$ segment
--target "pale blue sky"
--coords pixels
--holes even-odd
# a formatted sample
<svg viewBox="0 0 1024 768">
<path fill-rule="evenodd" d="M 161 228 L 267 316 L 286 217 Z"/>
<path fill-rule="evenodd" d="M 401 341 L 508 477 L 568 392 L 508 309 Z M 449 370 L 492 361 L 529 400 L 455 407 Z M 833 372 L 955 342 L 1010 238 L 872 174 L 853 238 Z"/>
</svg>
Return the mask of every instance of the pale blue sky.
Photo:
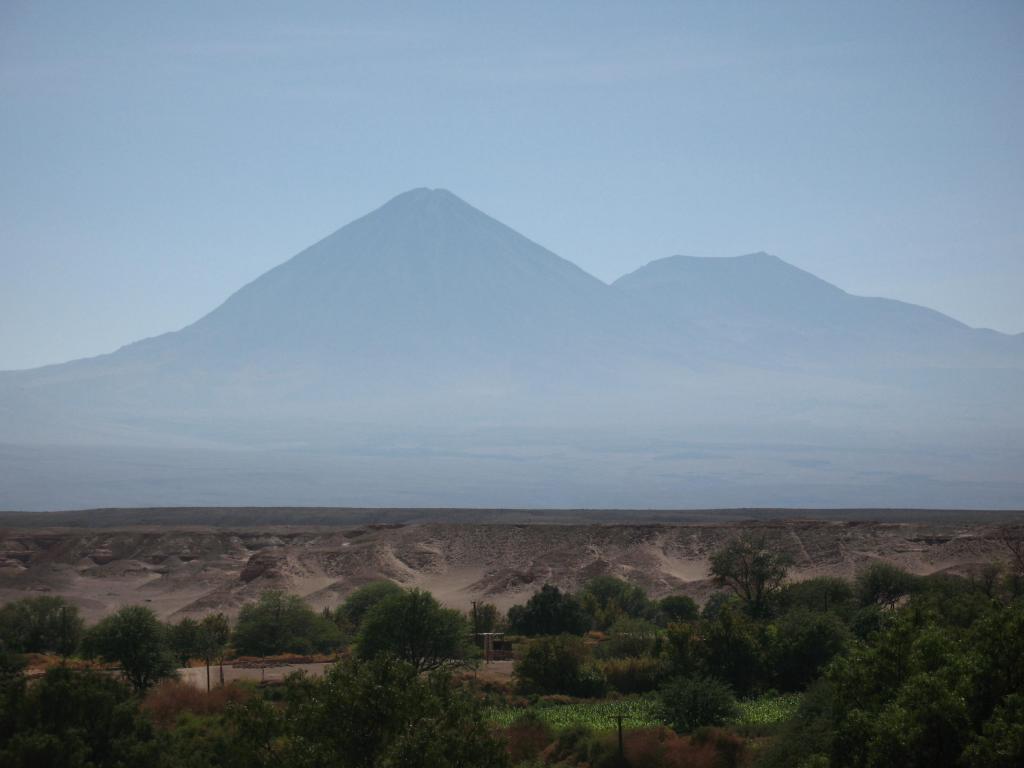
<svg viewBox="0 0 1024 768">
<path fill-rule="evenodd" d="M 0 369 L 32 366 L 97 353 L 192 322 L 246 282 L 335 229 L 412 186 L 444 187 L 606 281 L 675 252 L 722 257 L 766 249 L 855 293 L 890 296 L 932 306 L 974 325 L 1024 332 L 1024 2 L 394 3 L 59 3 L 6 0 L 0 4 Z"/>
</svg>

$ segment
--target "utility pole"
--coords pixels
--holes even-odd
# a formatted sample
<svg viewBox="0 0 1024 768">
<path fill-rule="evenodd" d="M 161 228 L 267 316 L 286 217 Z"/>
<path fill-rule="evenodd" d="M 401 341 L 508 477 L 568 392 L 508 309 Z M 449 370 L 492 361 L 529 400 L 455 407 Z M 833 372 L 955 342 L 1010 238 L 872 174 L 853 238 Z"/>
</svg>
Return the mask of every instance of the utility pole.
<svg viewBox="0 0 1024 768">
<path fill-rule="evenodd" d="M 623 714 L 620 713 L 615 716 L 617 722 L 618 738 L 618 747 L 620 762 L 624 762 L 624 753 L 623 730 Z"/>
</svg>

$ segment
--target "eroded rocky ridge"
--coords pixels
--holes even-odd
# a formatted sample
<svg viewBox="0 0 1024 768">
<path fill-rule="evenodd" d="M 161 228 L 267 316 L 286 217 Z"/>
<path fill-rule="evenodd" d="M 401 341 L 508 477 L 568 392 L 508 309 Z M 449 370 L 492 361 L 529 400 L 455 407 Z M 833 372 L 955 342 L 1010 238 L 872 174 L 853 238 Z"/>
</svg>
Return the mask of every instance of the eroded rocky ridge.
<svg viewBox="0 0 1024 768">
<path fill-rule="evenodd" d="M 91 621 L 127 603 L 146 603 L 164 618 L 221 610 L 232 613 L 263 590 L 277 588 L 300 594 L 315 606 L 334 605 L 359 584 L 382 578 L 428 589 L 451 606 L 467 607 L 472 600 L 488 600 L 504 608 L 523 600 L 546 582 L 574 590 L 593 575 L 612 574 L 638 584 L 655 596 L 681 591 L 703 601 L 714 589 L 708 578 L 708 556 L 725 542 L 745 530 L 762 536 L 794 558 L 793 579 L 825 575 L 851 576 L 872 561 L 885 560 L 921 574 L 945 571 L 968 573 L 986 563 L 1003 559 L 1006 551 L 998 539 L 1001 525 L 993 523 L 902 523 L 798 520 L 771 522 L 702 524 L 397 524 L 330 527 L 215 528 L 192 526 L 185 528 L 129 527 L 117 529 L 0 529 L 0 602 L 36 593 L 69 597 Z"/>
</svg>

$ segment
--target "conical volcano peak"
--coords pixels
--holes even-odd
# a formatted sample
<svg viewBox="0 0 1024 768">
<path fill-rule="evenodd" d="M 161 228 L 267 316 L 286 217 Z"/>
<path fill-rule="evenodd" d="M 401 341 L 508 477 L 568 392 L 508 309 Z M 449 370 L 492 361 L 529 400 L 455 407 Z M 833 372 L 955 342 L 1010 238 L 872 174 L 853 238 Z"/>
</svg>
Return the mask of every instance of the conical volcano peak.
<svg viewBox="0 0 1024 768">
<path fill-rule="evenodd" d="M 394 197 L 377 210 L 398 213 L 422 213 L 448 211 L 459 209 L 464 209 L 479 212 L 463 200 L 448 190 L 440 188 L 434 189 L 422 187 L 409 190 Z"/>
</svg>

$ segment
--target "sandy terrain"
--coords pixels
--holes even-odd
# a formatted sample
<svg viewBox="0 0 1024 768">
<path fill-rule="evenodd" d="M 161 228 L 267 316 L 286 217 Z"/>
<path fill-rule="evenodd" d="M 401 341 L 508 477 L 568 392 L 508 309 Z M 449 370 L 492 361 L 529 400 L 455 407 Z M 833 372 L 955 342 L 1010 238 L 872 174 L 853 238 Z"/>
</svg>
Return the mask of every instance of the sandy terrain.
<svg viewBox="0 0 1024 768">
<path fill-rule="evenodd" d="M 503 609 L 524 600 L 545 582 L 574 590 L 594 575 L 611 574 L 641 585 L 654 597 L 681 591 L 702 602 L 714 590 L 707 573 L 709 555 L 744 530 L 761 536 L 793 557 L 793 579 L 822 575 L 852 576 L 872 561 L 885 560 L 920 574 L 942 571 L 969 572 L 1006 556 L 997 536 L 1007 518 L 972 522 L 940 516 L 935 521 L 881 522 L 806 519 L 711 523 L 585 524 L 499 524 L 440 523 L 280 526 L 123 526 L 104 528 L 0 527 L 0 602 L 34 594 L 61 594 L 79 606 L 88 620 L 94 620 L 127 603 L 144 603 L 165 619 L 222 610 L 231 614 L 269 588 L 283 589 L 303 596 L 316 607 L 337 605 L 355 587 L 380 577 L 429 590 L 447 605 L 467 609 L 474 599 L 493 602 Z"/>
</svg>

